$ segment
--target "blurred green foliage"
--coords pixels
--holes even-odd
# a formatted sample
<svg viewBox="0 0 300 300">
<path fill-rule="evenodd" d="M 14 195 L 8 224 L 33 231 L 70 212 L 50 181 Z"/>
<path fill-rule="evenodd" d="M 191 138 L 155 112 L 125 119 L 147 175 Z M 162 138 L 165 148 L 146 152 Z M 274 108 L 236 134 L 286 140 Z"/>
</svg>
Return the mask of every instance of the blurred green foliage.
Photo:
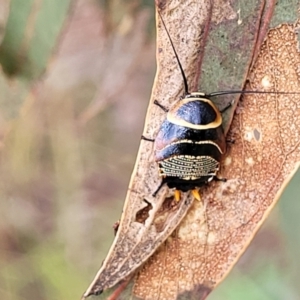
<svg viewBox="0 0 300 300">
<path fill-rule="evenodd" d="M 78 299 L 89 284 L 105 256 L 113 238 L 113 223 L 119 219 L 130 175 L 135 158 L 155 70 L 155 44 L 153 30 L 153 1 L 142 1 L 50 0 L 11 0 L 3 40 L 0 46 L 0 61 L 2 68 L 0 72 L 0 160 L 0 295 L 1 299 L 14 300 L 28 299 L 35 300 Z M 214 299 L 299 299 L 300 292 L 298 284 L 300 259 L 297 254 L 300 244 L 298 232 L 300 207 L 298 182 L 299 172 L 279 205 L 231 274 L 209 298 Z"/>
<path fill-rule="evenodd" d="M 30 80 L 40 75 L 45 69 L 50 55 L 57 42 L 63 23 L 68 12 L 71 0 L 64 0 L 58 1 L 46 0 L 38 1 L 30 0 L 26 1 L 20 0 L 11 0 L 9 17 L 6 26 L 5 36 L 0 49 L 0 62 L 5 72 L 10 75 L 16 75 L 24 77 Z"/>
</svg>

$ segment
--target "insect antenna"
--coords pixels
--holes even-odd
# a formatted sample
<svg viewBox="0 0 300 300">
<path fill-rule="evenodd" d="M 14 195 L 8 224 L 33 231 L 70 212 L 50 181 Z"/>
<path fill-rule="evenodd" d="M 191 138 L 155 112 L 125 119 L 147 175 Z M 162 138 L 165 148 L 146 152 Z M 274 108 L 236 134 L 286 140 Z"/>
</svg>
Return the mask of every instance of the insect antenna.
<svg viewBox="0 0 300 300">
<path fill-rule="evenodd" d="M 271 91 L 260 91 L 242 90 L 231 90 L 227 91 L 223 91 L 213 92 L 206 95 L 208 98 L 222 95 L 233 94 L 282 94 L 291 95 L 300 94 L 300 93 L 294 92 L 287 92 L 277 91 L 279 92 Z"/>
<path fill-rule="evenodd" d="M 177 61 L 183 78 L 184 83 L 185 93 L 187 95 L 189 94 L 188 87 L 187 79 L 180 61 L 177 53 L 175 49 L 175 47 L 168 31 L 166 25 L 160 12 L 158 8 L 157 11 L 159 15 L 162 22 L 163 26 L 165 29 L 171 44 L 173 50 Z"/>
</svg>

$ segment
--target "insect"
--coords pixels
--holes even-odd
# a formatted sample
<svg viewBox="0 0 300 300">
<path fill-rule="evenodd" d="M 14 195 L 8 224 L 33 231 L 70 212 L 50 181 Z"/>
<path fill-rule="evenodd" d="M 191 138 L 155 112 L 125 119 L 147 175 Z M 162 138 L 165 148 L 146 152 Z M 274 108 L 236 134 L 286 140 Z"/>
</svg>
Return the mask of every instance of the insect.
<svg viewBox="0 0 300 300">
<path fill-rule="evenodd" d="M 220 180 L 217 176 L 221 159 L 226 150 L 226 144 L 225 137 L 222 126 L 222 116 L 220 111 L 206 95 L 202 93 L 187 93 L 184 98 L 176 103 L 168 110 L 166 119 L 162 124 L 154 143 L 155 153 L 155 158 L 158 163 L 160 177 L 162 177 L 162 181 L 160 185 L 153 195 L 154 197 L 163 185 L 167 184 L 169 188 L 175 188 L 175 198 L 178 202 L 180 198 L 180 191 L 186 192 L 192 190 L 193 194 L 196 199 L 200 200 L 200 196 L 197 188 L 202 186 L 215 179 Z"/>
</svg>

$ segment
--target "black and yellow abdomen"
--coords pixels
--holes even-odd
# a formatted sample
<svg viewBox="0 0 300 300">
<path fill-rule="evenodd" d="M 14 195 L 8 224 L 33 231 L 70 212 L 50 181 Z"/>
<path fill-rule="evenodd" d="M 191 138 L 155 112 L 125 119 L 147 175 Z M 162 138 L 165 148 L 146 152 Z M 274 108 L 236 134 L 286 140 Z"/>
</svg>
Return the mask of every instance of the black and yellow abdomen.
<svg viewBox="0 0 300 300">
<path fill-rule="evenodd" d="M 192 93 L 176 103 L 168 112 L 166 120 L 163 123 L 155 140 L 155 158 L 159 167 L 159 174 L 163 179 L 163 183 L 165 183 L 171 188 L 175 188 L 184 192 L 202 186 L 216 177 L 222 156 L 225 152 L 226 146 L 222 125 L 222 119 L 221 114 L 214 104 L 202 94 L 198 93 Z"/>
</svg>

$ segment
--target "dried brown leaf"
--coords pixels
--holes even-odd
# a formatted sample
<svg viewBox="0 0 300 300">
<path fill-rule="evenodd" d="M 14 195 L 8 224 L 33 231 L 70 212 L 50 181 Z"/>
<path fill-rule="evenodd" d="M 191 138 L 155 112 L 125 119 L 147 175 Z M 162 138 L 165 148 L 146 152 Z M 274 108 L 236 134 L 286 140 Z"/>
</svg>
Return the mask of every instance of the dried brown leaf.
<svg viewBox="0 0 300 300">
<path fill-rule="evenodd" d="M 190 297 L 184 298 L 185 293 L 199 295 L 194 299 L 205 299 L 206 295 L 226 276 L 243 252 L 275 204 L 288 182 L 299 167 L 300 163 L 300 95 L 289 95 L 269 94 L 245 96 L 238 107 L 231 126 L 230 134 L 236 142 L 230 148 L 224 162 L 222 175 L 228 179 L 226 183 L 213 183 L 202 192 L 206 209 L 204 211 L 200 202 L 194 203 L 189 212 L 174 234 L 146 264 L 135 280 L 134 295 L 143 299 L 183 299 L 193 299 Z M 257 62 L 249 78 L 250 82 L 247 89 L 298 92 L 300 88 L 299 73 L 300 56 L 297 47 L 295 26 L 283 25 L 269 32 L 268 38 L 263 46 Z"/>
<path fill-rule="evenodd" d="M 206 220 L 206 207 L 201 202 L 193 204 L 193 198 L 187 193 L 183 195 L 180 202 L 176 203 L 173 198 L 173 192 L 164 187 L 156 197 L 151 196 L 160 183 L 157 166 L 153 157 L 153 143 L 142 141 L 135 168 L 132 177 L 117 235 L 108 255 L 95 279 L 84 295 L 84 297 L 95 294 L 111 287 L 140 267 L 171 234 L 181 221 L 189 209 L 193 206 L 192 215 L 196 215 L 198 224 L 205 226 Z M 168 29 L 185 70 L 191 91 L 198 90 L 197 84 L 199 75 L 199 62 L 202 58 L 204 43 L 206 39 L 211 18 L 211 1 L 169 1 L 166 6 L 161 6 L 161 12 L 167 24 Z M 159 19 L 158 24 L 157 54 L 158 69 L 146 121 L 144 136 L 154 139 L 161 124 L 165 117 L 165 113 L 159 108 L 153 105 L 154 100 L 159 100 L 162 105 L 169 107 L 171 103 L 178 101 L 183 93 L 183 81 L 166 33 Z M 249 53 L 254 46 L 255 34 L 246 38 L 247 42 L 242 38 L 234 43 L 241 42 L 241 48 L 236 47 L 240 52 L 242 47 Z M 205 239 L 207 233 L 203 229 L 202 232 L 192 232 L 196 237 L 201 236 Z M 247 72 L 251 60 L 248 56 L 242 69 Z M 214 283 L 205 283 L 204 290 L 206 295 Z M 259 16 L 251 19 L 255 24 L 259 23 Z M 144 288 L 139 289 L 140 282 L 136 284 L 136 294 Z M 252 10 L 256 12 L 260 10 L 258 4 Z M 224 15 L 223 18 L 221 22 L 229 22 Z M 203 263 L 201 260 L 194 264 L 199 266 Z M 236 20 L 232 23 L 236 28 Z M 168 287 L 169 292 L 174 291 Z M 186 286 L 182 290 L 188 290 Z M 154 294 L 158 291 L 153 289 Z"/>
</svg>

